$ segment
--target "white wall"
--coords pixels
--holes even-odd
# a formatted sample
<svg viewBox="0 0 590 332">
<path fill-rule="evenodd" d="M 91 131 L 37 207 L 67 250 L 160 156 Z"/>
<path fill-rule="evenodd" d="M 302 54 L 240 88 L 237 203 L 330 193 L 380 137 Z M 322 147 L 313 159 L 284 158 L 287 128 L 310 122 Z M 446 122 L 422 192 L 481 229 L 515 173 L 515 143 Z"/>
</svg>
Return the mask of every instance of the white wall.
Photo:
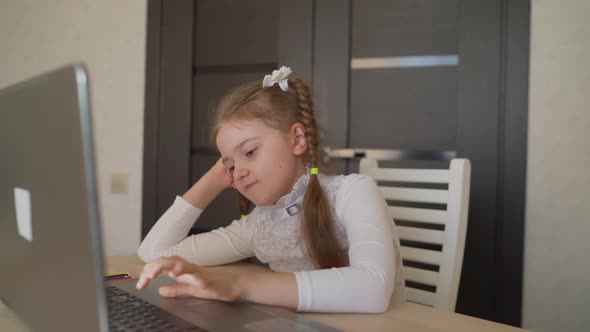
<svg viewBox="0 0 590 332">
<path fill-rule="evenodd" d="M 537 331 L 588 331 L 590 327 L 590 27 L 588 20 L 590 13 L 590 0 L 532 0 L 528 164 L 523 312 L 523 327 Z"/>
<path fill-rule="evenodd" d="M 141 191 L 143 136 L 145 50 L 147 5 L 145 0 L 54 0 L 50 1 L 18 0 L 0 0 L 0 88 L 13 83 L 72 62 L 84 62 L 89 70 L 91 105 L 93 114 L 101 208 L 103 220 L 103 238 L 107 254 L 135 253 L 140 239 Z M 114 172 L 126 172 L 129 176 L 128 194 L 110 194 L 110 175 Z"/>
</svg>

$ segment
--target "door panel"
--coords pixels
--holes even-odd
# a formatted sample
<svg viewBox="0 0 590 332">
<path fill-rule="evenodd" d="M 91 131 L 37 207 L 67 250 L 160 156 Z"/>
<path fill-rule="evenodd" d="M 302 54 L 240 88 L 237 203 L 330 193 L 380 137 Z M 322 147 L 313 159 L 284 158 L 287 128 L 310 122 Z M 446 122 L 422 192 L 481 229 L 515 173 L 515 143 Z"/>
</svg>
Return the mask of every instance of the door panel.
<svg viewBox="0 0 590 332">
<path fill-rule="evenodd" d="M 352 5 L 352 26 L 351 35 L 352 39 L 351 52 L 353 58 L 376 57 L 409 56 L 425 54 L 456 54 L 458 46 L 459 16 L 459 0 L 403 0 L 353 0 Z"/>
<path fill-rule="evenodd" d="M 194 28 L 195 48 L 193 52 L 195 66 L 228 66 L 268 63 L 275 63 L 277 58 L 278 20 L 278 2 L 273 0 L 197 0 L 195 4 L 195 24 Z"/>
<path fill-rule="evenodd" d="M 357 148 L 372 148 L 418 150 L 454 150 L 456 146 L 457 100 L 457 68 L 453 66 L 436 67 L 365 69 L 352 70 L 350 86 L 350 105 L 349 146 Z"/>
</svg>

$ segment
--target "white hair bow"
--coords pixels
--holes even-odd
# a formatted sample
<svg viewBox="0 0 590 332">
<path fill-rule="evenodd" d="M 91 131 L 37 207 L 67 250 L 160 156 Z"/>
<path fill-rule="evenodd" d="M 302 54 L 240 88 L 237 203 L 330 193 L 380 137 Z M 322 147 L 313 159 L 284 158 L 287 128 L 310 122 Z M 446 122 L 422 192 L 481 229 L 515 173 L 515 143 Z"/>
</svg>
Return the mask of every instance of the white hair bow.
<svg viewBox="0 0 590 332">
<path fill-rule="evenodd" d="M 281 66 L 278 70 L 274 70 L 271 75 L 267 75 L 264 77 L 262 87 L 270 87 L 277 83 L 278 83 L 281 89 L 285 92 L 287 92 L 289 88 L 287 79 L 289 75 L 293 72 L 291 71 L 290 67 Z"/>
</svg>

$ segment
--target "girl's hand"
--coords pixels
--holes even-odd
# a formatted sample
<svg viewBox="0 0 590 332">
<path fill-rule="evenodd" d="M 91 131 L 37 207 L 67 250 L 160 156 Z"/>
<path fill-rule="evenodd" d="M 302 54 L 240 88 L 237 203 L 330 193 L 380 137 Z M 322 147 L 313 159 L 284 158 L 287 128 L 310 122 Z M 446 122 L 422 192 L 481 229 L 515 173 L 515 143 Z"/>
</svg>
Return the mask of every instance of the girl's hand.
<svg viewBox="0 0 590 332">
<path fill-rule="evenodd" d="M 194 206 L 204 210 L 222 191 L 229 187 L 235 187 L 233 177 L 228 170 L 223 164 L 220 158 L 211 169 L 196 182 L 182 197 Z"/>
<path fill-rule="evenodd" d="M 178 283 L 174 285 L 163 286 L 159 288 L 160 295 L 166 297 L 176 297 L 186 295 L 208 299 L 214 299 L 228 302 L 240 299 L 240 291 L 238 285 L 238 275 L 232 272 L 203 268 L 189 263 L 179 257 L 167 257 L 158 259 L 145 265 L 140 275 L 139 280 L 136 285 L 137 289 L 142 289 L 153 279 L 161 274 L 166 274 Z"/>
<path fill-rule="evenodd" d="M 213 181 L 220 183 L 223 189 L 230 187 L 234 187 L 234 180 L 232 175 L 226 167 L 222 162 L 221 157 L 207 173 L 206 175 L 212 178 Z"/>
</svg>

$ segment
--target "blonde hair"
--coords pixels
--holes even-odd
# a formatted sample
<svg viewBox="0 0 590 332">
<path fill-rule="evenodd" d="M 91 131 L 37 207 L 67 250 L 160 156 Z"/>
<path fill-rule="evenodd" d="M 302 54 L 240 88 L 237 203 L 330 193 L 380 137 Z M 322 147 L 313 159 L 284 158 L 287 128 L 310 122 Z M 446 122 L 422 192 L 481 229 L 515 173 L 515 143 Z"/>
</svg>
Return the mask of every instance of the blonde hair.
<svg viewBox="0 0 590 332">
<path fill-rule="evenodd" d="M 318 126 L 314 115 L 313 104 L 309 88 L 302 80 L 293 77 L 287 81 L 290 88 L 288 92 L 284 92 L 276 85 L 269 87 L 262 87 L 261 81 L 253 82 L 241 86 L 232 91 L 222 99 L 217 108 L 217 118 L 211 133 L 213 143 L 222 124 L 230 120 L 241 119 L 259 119 L 269 126 L 287 133 L 293 124 L 298 122 L 304 125 L 308 149 L 303 159 L 313 167 L 318 167 L 323 158 L 323 150 L 320 146 Z M 342 267 L 348 265 L 348 256 L 338 242 L 335 233 L 335 225 L 330 204 L 317 176 L 311 175 L 309 183 L 303 199 L 303 213 L 302 234 L 308 250 L 314 262 L 318 268 Z M 247 214 L 251 204 L 247 198 L 239 194 L 241 214 Z M 256 107 L 243 107 L 250 104 Z"/>
</svg>

